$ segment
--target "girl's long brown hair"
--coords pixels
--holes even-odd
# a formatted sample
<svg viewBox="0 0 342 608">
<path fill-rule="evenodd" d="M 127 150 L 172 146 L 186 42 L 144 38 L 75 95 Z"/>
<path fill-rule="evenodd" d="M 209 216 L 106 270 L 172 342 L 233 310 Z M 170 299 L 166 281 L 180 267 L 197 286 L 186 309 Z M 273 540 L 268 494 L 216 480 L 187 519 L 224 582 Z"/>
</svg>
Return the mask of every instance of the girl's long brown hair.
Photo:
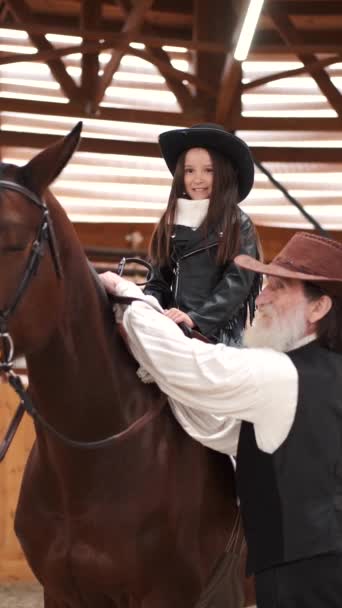
<svg viewBox="0 0 342 608">
<path fill-rule="evenodd" d="M 213 183 L 207 215 L 200 227 L 203 232 L 204 238 L 208 238 L 209 232 L 213 230 L 221 233 L 219 243 L 216 260 L 219 265 L 232 260 L 238 252 L 239 246 L 240 225 L 238 209 L 238 184 L 236 172 L 228 159 L 215 150 L 207 149 L 213 165 Z M 150 245 L 150 256 L 153 264 L 160 266 L 165 266 L 169 264 L 172 234 L 177 203 L 177 199 L 185 196 L 184 177 L 184 167 L 186 150 L 179 157 L 173 179 L 167 207 L 153 233 Z"/>
</svg>

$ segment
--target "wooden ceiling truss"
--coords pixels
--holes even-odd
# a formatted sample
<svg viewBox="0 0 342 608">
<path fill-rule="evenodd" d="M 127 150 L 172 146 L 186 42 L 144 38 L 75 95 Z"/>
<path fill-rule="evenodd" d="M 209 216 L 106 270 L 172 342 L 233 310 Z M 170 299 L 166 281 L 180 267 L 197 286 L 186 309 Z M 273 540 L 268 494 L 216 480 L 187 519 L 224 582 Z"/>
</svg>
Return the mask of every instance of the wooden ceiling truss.
<svg viewBox="0 0 342 608">
<path fill-rule="evenodd" d="M 219 122 L 229 130 L 261 136 L 259 143 L 251 146 L 258 163 L 341 164 L 340 146 L 311 146 L 298 140 L 298 145 L 262 145 L 263 134 L 295 132 L 325 134 L 325 139 L 342 132 L 342 88 L 334 74 L 342 60 L 342 0 L 266 0 L 250 52 L 249 61 L 280 62 L 290 61 L 303 64 L 292 69 L 274 69 L 265 74 L 254 73 L 246 80 L 243 66 L 234 59 L 234 51 L 249 0 L 119 0 L 0 0 L 0 27 L 26 32 L 36 53 L 0 51 L 0 67 L 17 63 L 41 62 L 47 65 L 64 98 L 64 103 L 0 94 L 0 113 L 16 113 L 29 115 L 91 119 L 148 125 L 185 126 L 201 122 Z M 171 109 L 141 107 L 137 104 L 110 103 L 108 91 L 116 87 L 122 61 L 128 55 L 153 65 L 155 73 L 163 78 L 163 90 L 173 93 L 174 103 Z M 316 107 L 323 108 L 324 112 L 298 118 L 293 115 L 276 115 L 266 111 L 262 115 L 245 112 L 244 99 L 250 94 L 261 95 L 272 87 L 295 77 L 309 77 L 317 89 Z M 154 158 L 160 156 L 157 142 L 85 135 L 81 142 L 80 151 Z M 0 122 L 0 146 L 19 148 L 42 148 L 55 139 L 53 134 L 3 129 Z M 184 47 L 189 69 L 184 69 L 175 60 L 175 47 Z M 46 34 L 77 36 L 80 40 L 56 44 Z M 81 53 L 79 79 L 73 76 L 71 58 Z M 106 63 L 101 59 L 105 50 L 107 57 Z"/>
<path fill-rule="evenodd" d="M 233 52 L 243 19 L 245 3 L 232 0 L 177 0 L 54 0 L 47 3 L 42 0 L 2 0 L 0 7 L 1 25 L 26 31 L 37 53 L 33 55 L 0 52 L 0 65 L 21 61 L 45 61 L 69 102 L 63 111 L 72 116 L 101 118 L 157 124 L 188 124 L 201 121 L 217 121 L 232 130 L 282 130 L 291 128 L 289 121 L 281 118 L 246 118 L 242 116 L 242 95 L 267 83 L 305 73 L 312 77 L 336 114 L 336 118 L 301 119 L 301 130 L 342 130 L 342 96 L 325 69 L 342 60 L 342 2 L 329 0 L 265 0 L 265 7 L 251 52 L 251 58 L 259 56 L 265 59 L 293 55 L 303 63 L 303 67 L 243 83 L 241 65 L 233 59 Z M 152 63 L 164 78 L 169 90 L 173 92 L 179 105 L 180 113 L 166 112 L 163 121 L 160 115 L 165 113 L 137 109 L 137 113 L 129 109 L 101 106 L 106 90 L 112 83 L 122 58 L 128 53 Z M 57 104 L 0 98 L 0 111 L 7 109 L 12 102 L 16 111 L 43 114 L 55 112 Z M 184 45 L 193 55 L 192 69 L 188 72 L 174 68 L 168 53 L 163 49 L 164 45 Z M 82 44 L 57 48 L 45 38 L 46 32 L 82 36 Z M 77 52 L 82 53 L 80 85 L 69 75 L 63 59 Z M 110 52 L 110 58 L 100 76 L 99 53 L 105 49 Z M 146 44 L 144 49 L 131 48 L 132 41 Z M 16 134 L 13 134 L 13 144 L 18 145 Z M 96 148 L 101 149 L 102 143 L 98 140 Z M 308 150 L 308 163 L 312 153 Z"/>
</svg>

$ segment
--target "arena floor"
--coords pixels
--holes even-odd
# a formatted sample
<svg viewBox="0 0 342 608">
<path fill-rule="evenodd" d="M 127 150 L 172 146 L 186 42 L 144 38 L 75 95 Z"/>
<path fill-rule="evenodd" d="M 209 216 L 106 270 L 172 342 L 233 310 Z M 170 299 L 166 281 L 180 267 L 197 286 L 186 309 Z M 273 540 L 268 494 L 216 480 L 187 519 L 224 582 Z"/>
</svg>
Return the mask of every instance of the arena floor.
<svg viewBox="0 0 342 608">
<path fill-rule="evenodd" d="M 18 584 L 20 583 L 10 584 L 0 584 L 0 608 L 43 608 L 43 598 L 40 586 L 36 584 Z"/>
<path fill-rule="evenodd" d="M 0 584 L 0 608 L 43 608 L 43 598 L 41 588 L 38 584 L 18 584 L 20 583 L 10 584 L 5 584 Z M 257 608 L 256 606 L 250 608 Z"/>
</svg>

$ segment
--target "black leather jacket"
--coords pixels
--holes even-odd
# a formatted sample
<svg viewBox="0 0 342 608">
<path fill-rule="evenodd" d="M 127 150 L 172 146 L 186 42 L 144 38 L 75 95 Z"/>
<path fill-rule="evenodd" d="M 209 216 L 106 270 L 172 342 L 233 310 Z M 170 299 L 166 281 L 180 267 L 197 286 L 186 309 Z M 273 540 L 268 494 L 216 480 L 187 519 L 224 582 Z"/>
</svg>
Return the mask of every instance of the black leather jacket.
<svg viewBox="0 0 342 608">
<path fill-rule="evenodd" d="M 255 299 L 260 289 L 260 277 L 252 272 L 241 269 L 232 262 L 218 267 L 216 260 L 217 246 L 223 234 L 212 231 L 206 240 L 200 231 L 182 226 L 175 226 L 170 265 L 162 268 L 154 267 L 151 279 L 145 289 L 145 293 L 156 297 L 163 308 L 177 307 L 188 314 L 202 334 L 212 340 L 232 344 L 239 344 L 245 323 L 248 308 L 253 316 Z M 258 252 L 254 227 L 248 216 L 239 208 L 241 229 L 240 236 L 240 253 L 258 257 Z M 181 240 L 181 248 L 177 245 Z"/>
</svg>

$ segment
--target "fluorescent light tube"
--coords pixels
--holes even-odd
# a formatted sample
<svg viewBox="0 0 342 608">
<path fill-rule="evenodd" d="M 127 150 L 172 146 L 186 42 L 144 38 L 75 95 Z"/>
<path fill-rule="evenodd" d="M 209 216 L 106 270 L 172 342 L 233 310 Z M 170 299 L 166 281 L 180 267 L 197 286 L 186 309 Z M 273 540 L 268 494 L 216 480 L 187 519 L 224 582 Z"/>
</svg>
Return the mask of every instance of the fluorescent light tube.
<svg viewBox="0 0 342 608">
<path fill-rule="evenodd" d="M 234 59 L 238 61 L 243 61 L 247 58 L 252 40 L 254 35 L 255 31 L 264 1 L 265 0 L 250 0 L 250 4 L 248 8 L 244 22 L 236 48 L 234 55 Z"/>
</svg>

